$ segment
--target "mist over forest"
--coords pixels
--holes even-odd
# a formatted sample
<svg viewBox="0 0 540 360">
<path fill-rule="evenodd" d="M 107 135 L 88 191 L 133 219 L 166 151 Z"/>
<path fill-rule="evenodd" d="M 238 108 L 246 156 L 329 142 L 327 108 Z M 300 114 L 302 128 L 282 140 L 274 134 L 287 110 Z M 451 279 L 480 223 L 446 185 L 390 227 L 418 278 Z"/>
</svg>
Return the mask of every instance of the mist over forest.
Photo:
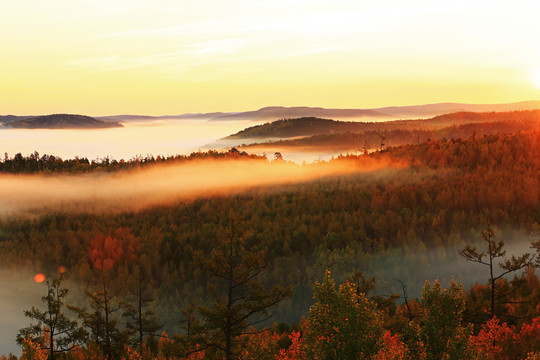
<svg viewBox="0 0 540 360">
<path fill-rule="evenodd" d="M 4 1 L 0 7 L 1 48 L 0 123 L 0 360 L 540 360 L 540 49 L 535 34 L 540 34 L 538 1 L 263 0 L 207 1 L 168 0 L 58 1 Z"/>
<path fill-rule="evenodd" d="M 504 240 L 505 255 L 494 262 L 497 273 L 506 258 L 524 256 L 524 265 L 498 280 L 498 295 L 508 292 L 492 311 L 517 333 L 537 320 L 538 282 L 534 269 L 537 249 L 531 247 L 538 238 L 540 226 L 540 142 L 535 111 L 438 117 L 440 135 L 423 138 L 413 135 L 426 130 L 404 122 L 399 146 L 386 145 L 332 156 L 331 160 L 300 164 L 289 160 L 283 143 L 267 154 L 250 154 L 247 147 L 192 152 L 184 155 L 136 156 L 122 160 L 114 158 L 60 157 L 37 152 L 7 154 L 0 162 L 0 285 L 10 293 L 1 299 L 2 308 L 9 309 L 0 326 L 3 352 L 19 353 L 14 337 L 30 322 L 22 313 L 32 307 L 44 307 L 39 298 L 47 292 L 46 282 L 36 283 L 32 277 L 43 273 L 49 285 L 61 275 L 69 294 L 64 301 L 75 309 L 65 311 L 73 319 L 85 322 L 89 334 L 97 331 L 89 321 L 88 308 L 107 293 L 113 294 L 111 306 L 119 307 L 111 329 L 120 334 L 113 344 L 88 342 L 90 337 L 80 343 L 85 352 L 97 346 L 110 352 L 112 358 L 120 358 L 128 345 L 139 349 L 127 315 L 143 293 L 158 326 L 143 339 L 154 354 L 164 351 L 159 336 L 164 331 L 172 337 L 168 346 L 181 358 L 219 332 L 206 332 L 199 338 L 188 336 L 185 321 L 204 321 L 203 311 L 217 311 L 226 283 L 220 280 L 220 261 L 238 261 L 238 269 L 259 269 L 244 289 L 273 292 L 276 302 L 267 304 L 272 317 L 258 324 L 258 316 L 265 317 L 267 312 L 252 312 L 246 319 L 269 331 L 288 339 L 300 330 L 300 340 L 312 345 L 307 324 L 314 315 L 311 309 L 322 301 L 318 290 L 334 281 L 360 294 L 355 301 L 370 303 L 383 331 L 402 337 L 412 323 L 422 327 L 427 318 L 425 296 L 433 283 L 456 292 L 463 301 L 460 323 L 478 337 L 489 318 L 489 269 L 465 259 L 462 251 L 468 246 L 486 247 L 482 239 L 491 230 L 496 241 Z M 356 136 L 355 144 L 369 136 L 386 134 L 388 129 L 371 128 L 367 131 L 320 134 L 326 136 Z M 245 322 L 230 354 L 240 351 L 241 337 L 249 327 Z M 449 119 L 458 118 L 462 125 L 447 128 Z M 278 347 L 284 351 L 293 351 L 289 340 Z M 389 345 L 379 344 L 376 351 L 385 351 Z M 462 290 L 456 290 L 454 281 L 462 283 Z M 226 251 L 237 255 L 223 258 Z"/>
</svg>

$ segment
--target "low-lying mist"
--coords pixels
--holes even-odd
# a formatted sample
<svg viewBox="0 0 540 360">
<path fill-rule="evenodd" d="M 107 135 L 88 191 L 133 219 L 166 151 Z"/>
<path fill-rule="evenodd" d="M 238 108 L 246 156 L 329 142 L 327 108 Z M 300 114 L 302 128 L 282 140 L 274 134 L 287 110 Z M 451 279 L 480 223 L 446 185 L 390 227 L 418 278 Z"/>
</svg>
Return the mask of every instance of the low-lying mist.
<svg viewBox="0 0 540 360">
<path fill-rule="evenodd" d="M 385 168 L 399 168 L 405 165 L 367 159 L 361 163 L 353 160 L 314 164 L 305 166 L 279 161 L 268 162 L 263 160 L 221 160 L 208 159 L 172 164 L 162 164 L 135 170 L 106 173 L 97 173 L 78 175 L 0 175 L 0 216 L 35 211 L 51 210 L 88 212 L 95 211 L 104 212 L 135 211 L 151 206 L 170 204 L 177 201 L 215 195 L 233 194 L 257 187 L 264 187 L 305 182 L 329 176 L 360 172 L 373 171 Z"/>
<path fill-rule="evenodd" d="M 0 296 L 0 309 L 2 309 L 2 315 L 0 318 L 0 355 L 11 353 L 20 355 L 21 350 L 15 341 L 19 329 L 30 324 L 30 319 L 24 317 L 23 310 L 30 310 L 32 306 L 42 309 L 40 298 L 46 294 L 46 287 L 44 283 L 38 284 L 33 281 L 34 274 L 27 270 L 12 271 L 0 268 L 0 289 L 2 289 L 2 296 Z"/>
<path fill-rule="evenodd" d="M 63 158 L 85 157 L 91 160 L 106 157 L 129 160 L 139 155 L 165 155 L 188 154 L 199 149 L 207 148 L 205 145 L 243 129 L 247 126 L 246 122 L 235 121 L 213 122 L 197 120 L 158 120 L 149 122 L 125 122 L 123 128 L 89 129 L 20 129 L 0 127 L 0 154 L 8 153 L 11 157 L 17 153 L 31 154 L 35 151 L 41 154 L 50 154 Z"/>
</svg>

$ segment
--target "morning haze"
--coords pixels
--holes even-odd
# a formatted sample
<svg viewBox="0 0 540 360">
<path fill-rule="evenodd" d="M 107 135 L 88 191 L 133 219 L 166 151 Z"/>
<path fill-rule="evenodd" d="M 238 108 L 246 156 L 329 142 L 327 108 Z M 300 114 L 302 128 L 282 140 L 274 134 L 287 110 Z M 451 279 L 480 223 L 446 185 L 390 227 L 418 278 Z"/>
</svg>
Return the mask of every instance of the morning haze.
<svg viewBox="0 0 540 360">
<path fill-rule="evenodd" d="M 23 0 L 0 3 L 0 192 L 0 360 L 162 360 L 309 360 L 398 360 L 540 360 L 540 240 L 540 35 L 539 6 L 536 1 L 460 0 L 333 0 L 159 0 Z"/>
</svg>

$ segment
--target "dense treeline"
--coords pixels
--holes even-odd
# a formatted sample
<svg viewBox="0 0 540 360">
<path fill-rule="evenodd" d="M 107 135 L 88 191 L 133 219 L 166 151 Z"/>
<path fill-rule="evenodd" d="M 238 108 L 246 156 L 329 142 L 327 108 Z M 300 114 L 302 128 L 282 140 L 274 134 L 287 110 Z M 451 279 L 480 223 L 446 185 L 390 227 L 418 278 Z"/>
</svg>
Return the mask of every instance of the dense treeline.
<svg viewBox="0 0 540 360">
<path fill-rule="evenodd" d="M 45 154 L 41 156 L 37 151 L 25 157 L 20 152 L 11 157 L 6 153 L 3 160 L 0 160 L 0 173 L 82 173 L 96 171 L 113 171 L 137 168 L 164 162 L 172 163 L 186 161 L 214 158 L 215 159 L 234 159 L 238 158 L 257 159 L 265 160 L 264 156 L 251 155 L 233 148 L 226 152 L 222 152 L 210 150 L 206 152 L 196 152 L 189 155 L 159 156 L 155 157 L 151 155 L 135 157 L 129 160 L 117 160 L 107 156 L 100 159 L 90 160 L 86 158 L 63 159 L 55 156 Z"/>
<path fill-rule="evenodd" d="M 344 274 L 360 267 L 374 272 L 381 279 L 380 269 L 412 281 L 414 270 L 391 260 L 405 256 L 406 261 L 427 265 L 451 259 L 455 254 L 455 247 L 479 237 L 479 231 L 488 220 L 499 228 L 502 237 L 513 243 L 523 234 L 512 231 L 518 229 L 529 235 L 538 229 L 539 217 L 539 139 L 538 134 L 527 135 L 496 135 L 467 140 L 437 141 L 394 149 L 386 153 L 374 153 L 372 157 L 393 157 L 408 160 L 414 165 L 404 170 L 391 170 L 365 175 L 351 175 L 316 181 L 301 185 L 284 186 L 278 191 L 254 191 L 235 196 L 212 197 L 170 207 L 161 207 L 142 212 L 117 215 L 51 214 L 35 220 L 16 219 L 4 220 L 0 237 L 3 255 L 8 263 L 20 259 L 29 259 L 50 269 L 63 262 L 85 282 L 90 277 L 87 265 L 79 260 L 96 234 L 112 234 L 119 229 L 124 229 L 138 238 L 152 266 L 155 288 L 163 290 L 172 304 L 182 297 L 183 287 L 191 288 L 202 276 L 190 263 L 194 249 L 210 252 L 217 234 L 224 230 L 219 220 L 227 217 L 232 208 L 242 222 L 239 230 L 246 235 L 249 244 L 261 244 L 267 247 L 273 276 L 295 286 L 297 296 L 288 319 L 292 320 L 305 310 L 310 302 L 311 284 L 325 268 L 339 267 Z M 427 255 L 426 249 L 434 250 L 433 258 Z"/>
<path fill-rule="evenodd" d="M 345 156 L 334 160 L 363 163 L 364 156 L 380 161 L 397 160 L 411 164 L 406 168 L 339 176 L 298 185 L 283 186 L 278 189 L 260 189 L 238 195 L 203 198 L 169 207 L 159 207 L 135 213 L 104 215 L 52 213 L 35 219 L 3 219 L 0 228 L 0 252 L 3 266 L 17 268 L 28 266 L 37 272 L 54 272 L 60 266 L 65 266 L 71 278 L 85 288 L 99 285 L 100 277 L 89 254 L 98 244 L 115 249 L 118 259 L 107 278 L 107 285 L 126 298 L 136 296 L 139 286 L 139 273 L 144 273 L 145 290 L 154 301 L 153 308 L 168 333 L 177 332 L 182 309 L 209 297 L 210 273 L 193 260 L 208 257 L 230 229 L 230 216 L 238 220 L 235 230 L 243 240 L 246 250 L 264 250 L 269 272 L 262 283 L 293 286 L 293 298 L 279 306 L 277 320 L 296 323 L 312 303 L 313 285 L 329 268 L 337 281 L 341 282 L 358 270 L 377 278 L 382 288 L 390 290 L 394 278 L 401 279 L 413 296 L 419 296 L 421 285 L 414 273 L 432 280 L 439 272 L 442 282 L 458 272 L 464 260 L 454 264 L 458 249 L 480 237 L 480 232 L 489 221 L 509 246 L 521 245 L 520 239 L 526 237 L 528 243 L 536 236 L 540 221 L 540 133 L 523 134 L 494 134 L 467 139 L 435 140 L 360 156 Z M 513 292 L 514 305 L 504 305 L 498 312 L 500 318 L 518 331 L 538 316 L 537 304 L 528 308 L 520 302 L 538 298 L 538 279 L 529 272 L 520 290 Z M 469 291 L 463 314 L 479 331 L 486 317 L 477 317 L 478 309 L 488 309 L 487 288 L 480 284 Z M 382 320 L 387 328 L 402 332 L 406 323 L 394 314 L 406 311 L 395 306 L 387 310 L 389 317 Z M 409 306 L 420 316 L 423 310 L 416 301 Z M 445 273 L 436 267 L 446 263 L 454 267 Z M 501 279 L 501 289 L 512 287 L 509 279 Z M 104 170 L 115 167 L 110 164 L 101 164 Z M 234 151 L 224 156 L 242 156 Z M 483 284 L 488 275 L 481 275 L 480 279 Z"/>
</svg>

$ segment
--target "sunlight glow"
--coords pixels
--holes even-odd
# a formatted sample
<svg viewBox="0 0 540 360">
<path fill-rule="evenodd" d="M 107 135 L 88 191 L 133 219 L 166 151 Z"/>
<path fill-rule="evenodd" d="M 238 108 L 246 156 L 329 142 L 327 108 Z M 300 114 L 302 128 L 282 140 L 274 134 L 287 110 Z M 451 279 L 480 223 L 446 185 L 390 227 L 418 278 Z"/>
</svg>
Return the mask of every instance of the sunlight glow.
<svg viewBox="0 0 540 360">
<path fill-rule="evenodd" d="M 0 96 L 3 114 L 83 113 L 89 115 L 106 115 L 128 113 L 155 115 L 197 112 L 254 110 L 268 105 L 360 108 L 448 101 L 482 103 L 511 102 L 536 98 L 537 91 L 524 84 L 521 76 L 526 60 L 535 58 L 538 49 L 531 45 L 529 34 L 540 33 L 540 23 L 536 18 L 538 7 L 533 1 L 473 1 L 412 0 L 405 3 L 394 0 L 372 2 L 341 0 L 333 2 L 300 0 L 295 2 L 254 0 L 222 1 L 163 0 L 159 6 L 149 0 L 100 0 L 93 2 L 78 0 L 60 0 L 51 4 L 36 0 L 0 4 L 0 30 L 11 35 L 0 38 L 4 56 L 1 61 L 3 72 Z M 540 82 L 535 74 L 535 87 Z"/>
</svg>

